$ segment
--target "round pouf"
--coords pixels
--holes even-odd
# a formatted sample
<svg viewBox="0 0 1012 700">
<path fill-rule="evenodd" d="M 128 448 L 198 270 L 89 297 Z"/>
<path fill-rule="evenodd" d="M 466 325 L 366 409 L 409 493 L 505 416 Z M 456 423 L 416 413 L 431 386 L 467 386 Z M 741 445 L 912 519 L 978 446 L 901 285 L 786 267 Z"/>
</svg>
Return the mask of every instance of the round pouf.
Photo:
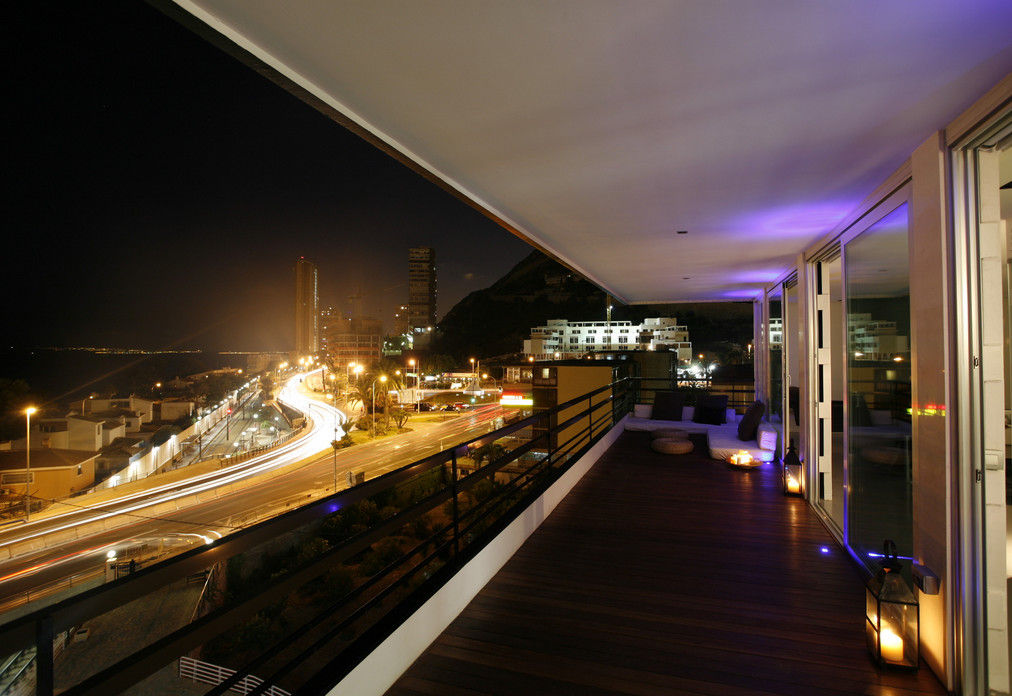
<svg viewBox="0 0 1012 700">
<path fill-rule="evenodd" d="M 687 440 L 675 438 L 657 438 L 652 441 L 651 448 L 656 452 L 668 454 L 686 454 L 692 452 L 694 448 L 693 443 Z"/>
<path fill-rule="evenodd" d="M 684 430 L 673 428 L 660 428 L 652 431 L 651 435 L 653 439 L 665 438 L 687 440 L 688 438 L 688 432 Z"/>
</svg>

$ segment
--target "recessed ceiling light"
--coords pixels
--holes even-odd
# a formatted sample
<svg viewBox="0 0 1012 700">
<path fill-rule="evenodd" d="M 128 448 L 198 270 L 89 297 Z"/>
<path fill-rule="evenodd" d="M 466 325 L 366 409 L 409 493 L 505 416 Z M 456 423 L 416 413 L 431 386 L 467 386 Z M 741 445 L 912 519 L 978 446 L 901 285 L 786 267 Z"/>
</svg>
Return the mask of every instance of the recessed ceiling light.
<svg viewBox="0 0 1012 700">
<path fill-rule="evenodd" d="M 686 230 L 676 230 L 676 234 L 680 235 L 684 235 L 688 233 L 688 231 Z"/>
</svg>

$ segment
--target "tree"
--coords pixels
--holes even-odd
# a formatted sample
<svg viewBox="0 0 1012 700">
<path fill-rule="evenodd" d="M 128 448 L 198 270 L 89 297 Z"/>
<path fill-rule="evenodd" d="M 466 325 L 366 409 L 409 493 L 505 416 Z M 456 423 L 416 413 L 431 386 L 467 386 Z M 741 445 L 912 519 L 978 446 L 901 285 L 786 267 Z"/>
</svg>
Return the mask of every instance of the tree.
<svg viewBox="0 0 1012 700">
<path fill-rule="evenodd" d="M 409 417 L 409 413 L 400 407 L 396 407 L 387 412 L 388 422 L 391 417 L 396 424 L 398 430 L 403 429 Z"/>
<path fill-rule="evenodd" d="M 471 451 L 470 455 L 479 469 L 486 462 L 491 463 L 505 455 L 507 451 L 504 446 L 495 442 L 492 442 L 475 449 Z"/>
</svg>

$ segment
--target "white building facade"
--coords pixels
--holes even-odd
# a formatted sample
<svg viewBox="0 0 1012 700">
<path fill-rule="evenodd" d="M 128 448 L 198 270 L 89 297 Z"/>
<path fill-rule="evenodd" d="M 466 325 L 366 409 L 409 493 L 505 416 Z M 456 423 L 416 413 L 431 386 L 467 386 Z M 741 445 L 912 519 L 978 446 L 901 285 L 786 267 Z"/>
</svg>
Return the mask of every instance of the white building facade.
<svg viewBox="0 0 1012 700">
<path fill-rule="evenodd" d="M 523 351 L 529 357 L 539 360 L 564 359 L 578 359 L 589 353 L 604 351 L 668 351 L 677 353 L 679 361 L 689 361 L 693 355 L 686 325 L 677 325 L 677 319 L 666 317 L 644 319 L 643 324 L 634 324 L 630 321 L 569 321 L 565 319 L 548 320 L 544 326 L 532 328 L 530 339 L 524 341 Z"/>
</svg>

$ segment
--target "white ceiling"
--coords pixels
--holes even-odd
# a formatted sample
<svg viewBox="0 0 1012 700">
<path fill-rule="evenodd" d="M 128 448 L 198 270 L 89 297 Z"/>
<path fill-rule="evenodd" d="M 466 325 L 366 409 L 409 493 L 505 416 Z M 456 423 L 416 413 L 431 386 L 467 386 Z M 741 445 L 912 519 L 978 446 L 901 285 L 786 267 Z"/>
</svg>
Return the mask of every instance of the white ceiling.
<svg viewBox="0 0 1012 700">
<path fill-rule="evenodd" d="M 1007 0 L 668 0 L 360 0 L 175 0 L 179 5 L 317 96 L 628 303 L 748 298 L 791 266 L 798 251 L 830 230 L 923 142 L 1012 70 L 1012 3 Z"/>
</svg>

